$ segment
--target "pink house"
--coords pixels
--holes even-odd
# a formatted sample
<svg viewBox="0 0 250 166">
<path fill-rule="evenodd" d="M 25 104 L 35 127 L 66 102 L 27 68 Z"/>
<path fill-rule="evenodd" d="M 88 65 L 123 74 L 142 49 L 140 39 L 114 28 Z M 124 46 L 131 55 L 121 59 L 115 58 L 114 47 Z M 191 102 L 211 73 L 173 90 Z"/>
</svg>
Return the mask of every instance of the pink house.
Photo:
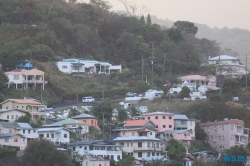
<svg viewBox="0 0 250 166">
<path fill-rule="evenodd" d="M 206 134 L 207 135 L 206 140 L 211 146 L 212 147 L 219 152 L 228 149 L 232 146 L 240 146 L 245 147 L 248 145 L 249 141 L 249 128 L 245 128 L 244 125 L 244 121 L 242 120 L 225 118 L 224 121 L 217 121 L 204 123 L 200 123 L 199 126 L 203 129 Z"/>
<path fill-rule="evenodd" d="M 163 139 L 167 140 L 173 138 L 179 141 L 184 143 L 185 144 L 189 145 L 192 139 L 191 135 L 192 133 L 191 131 L 187 130 L 167 130 L 169 131 L 164 131 L 164 132 L 160 134 L 160 138 Z"/>
<path fill-rule="evenodd" d="M 193 75 L 186 75 L 188 76 L 184 76 L 180 77 L 181 81 L 183 82 L 187 81 L 189 83 L 193 83 L 197 84 L 201 86 L 207 86 L 208 89 L 216 89 L 216 77 L 212 76 L 209 76 L 205 77 L 207 76 Z"/>
<path fill-rule="evenodd" d="M 154 128 L 158 131 L 156 132 L 160 132 L 168 130 L 174 130 L 174 115 L 173 113 L 165 112 L 153 112 L 149 113 L 143 114 L 140 116 L 135 117 L 135 119 L 148 120 L 152 121 L 156 126 L 156 128 Z"/>
</svg>

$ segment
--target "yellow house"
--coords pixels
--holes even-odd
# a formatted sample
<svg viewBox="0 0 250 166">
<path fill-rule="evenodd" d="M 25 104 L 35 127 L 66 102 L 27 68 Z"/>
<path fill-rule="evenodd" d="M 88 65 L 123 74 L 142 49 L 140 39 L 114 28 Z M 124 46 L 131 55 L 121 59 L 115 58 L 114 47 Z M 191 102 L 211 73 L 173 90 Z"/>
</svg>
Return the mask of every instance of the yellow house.
<svg viewBox="0 0 250 166">
<path fill-rule="evenodd" d="M 17 109 L 22 110 L 28 112 L 32 115 L 32 120 L 38 120 L 40 116 L 45 116 L 45 114 L 46 106 L 41 104 L 42 103 L 29 99 L 9 99 L 7 100 L 6 100 L 1 103 L 3 109 Z"/>
</svg>

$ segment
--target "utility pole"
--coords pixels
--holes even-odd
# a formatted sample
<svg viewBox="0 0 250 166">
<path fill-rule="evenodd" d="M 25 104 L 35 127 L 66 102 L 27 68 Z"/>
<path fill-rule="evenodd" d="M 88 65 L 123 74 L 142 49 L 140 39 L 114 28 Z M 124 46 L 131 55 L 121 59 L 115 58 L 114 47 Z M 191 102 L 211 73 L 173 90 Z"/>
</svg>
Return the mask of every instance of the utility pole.
<svg viewBox="0 0 250 166">
<path fill-rule="evenodd" d="M 246 92 L 247 90 L 247 73 L 248 75 L 247 68 L 247 53 L 246 56 Z"/>
<path fill-rule="evenodd" d="M 144 60 L 142 55 L 142 82 L 143 80 L 143 74 L 144 70 L 143 72 L 144 68 Z"/>
<path fill-rule="evenodd" d="M 154 44 L 155 43 L 151 42 L 151 45 L 152 49 L 151 47 L 152 51 L 152 55 L 149 59 L 150 63 L 151 61 L 152 68 L 152 72 L 151 81 L 151 85 L 153 85 L 153 67 L 155 59 L 154 55 L 153 57 L 154 51 Z"/>
<path fill-rule="evenodd" d="M 77 102 L 76 100 L 77 107 L 78 109 L 78 103 L 79 89 L 79 69 L 80 63 L 80 59 L 78 59 L 78 65 L 77 63 L 78 68 L 78 72 L 77 81 L 77 91 L 76 89 L 77 93 L 77 100 L 76 98 Z"/>
</svg>

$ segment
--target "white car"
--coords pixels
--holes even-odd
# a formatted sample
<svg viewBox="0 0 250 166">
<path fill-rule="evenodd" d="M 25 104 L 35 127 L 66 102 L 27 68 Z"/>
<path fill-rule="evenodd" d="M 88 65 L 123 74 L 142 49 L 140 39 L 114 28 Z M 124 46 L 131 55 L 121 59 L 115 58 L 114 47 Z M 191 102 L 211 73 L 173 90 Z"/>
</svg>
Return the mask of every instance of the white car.
<svg viewBox="0 0 250 166">
<path fill-rule="evenodd" d="M 95 102 L 95 99 L 91 96 L 87 96 L 89 97 L 84 97 L 82 98 L 82 102 L 86 103 L 87 102 Z"/>
</svg>

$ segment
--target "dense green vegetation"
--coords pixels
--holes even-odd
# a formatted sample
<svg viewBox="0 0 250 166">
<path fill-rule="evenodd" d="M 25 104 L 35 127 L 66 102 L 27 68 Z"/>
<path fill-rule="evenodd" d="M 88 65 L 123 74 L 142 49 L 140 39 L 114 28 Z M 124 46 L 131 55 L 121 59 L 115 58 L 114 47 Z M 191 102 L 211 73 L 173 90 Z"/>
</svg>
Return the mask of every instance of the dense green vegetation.
<svg viewBox="0 0 250 166">
<path fill-rule="evenodd" d="M 32 60 L 37 68 L 43 69 L 46 73 L 49 85 L 59 97 L 59 99 L 72 98 L 75 93 L 72 92 L 72 85 L 75 84 L 73 79 L 62 74 L 58 71 L 51 72 L 48 68 L 52 68 L 52 64 L 47 61 L 54 62 L 62 58 L 81 57 L 105 61 L 115 64 L 122 64 L 125 73 L 117 76 L 120 81 L 127 82 L 130 80 L 150 80 L 152 70 L 150 60 L 154 62 L 153 70 L 154 74 L 154 85 L 160 86 L 175 75 L 182 73 L 199 73 L 200 61 L 204 56 L 212 55 L 212 50 L 218 50 L 216 43 L 201 39 L 196 39 L 194 36 L 198 29 L 192 23 L 186 22 L 177 22 L 175 28 L 167 29 L 162 29 L 159 25 L 151 23 L 150 14 L 147 19 L 130 16 L 119 15 L 108 11 L 109 7 L 101 1 L 93 1 L 89 4 L 83 3 L 79 4 L 73 3 L 67 3 L 63 1 L 36 0 L 30 1 L 8 1 L 0 0 L 0 18 L 1 22 L 0 29 L 0 39 L 2 43 L 0 46 L 0 60 L 3 66 L 2 69 L 5 71 L 15 68 L 15 65 L 26 59 Z M 97 94 L 102 87 L 110 83 L 101 81 L 101 86 L 90 83 L 88 88 L 81 86 L 80 95 Z M 117 86 L 119 89 L 111 89 L 106 86 L 105 88 L 110 89 L 107 96 L 115 94 L 123 94 L 128 90 L 111 83 L 112 87 Z M 65 83 L 70 84 L 71 88 L 66 88 Z M 188 31 L 182 31 L 186 27 Z M 141 89 L 135 89 L 137 93 Z M 86 83 L 84 78 L 82 82 Z M 43 65 L 39 64 L 44 61 Z"/>
</svg>

